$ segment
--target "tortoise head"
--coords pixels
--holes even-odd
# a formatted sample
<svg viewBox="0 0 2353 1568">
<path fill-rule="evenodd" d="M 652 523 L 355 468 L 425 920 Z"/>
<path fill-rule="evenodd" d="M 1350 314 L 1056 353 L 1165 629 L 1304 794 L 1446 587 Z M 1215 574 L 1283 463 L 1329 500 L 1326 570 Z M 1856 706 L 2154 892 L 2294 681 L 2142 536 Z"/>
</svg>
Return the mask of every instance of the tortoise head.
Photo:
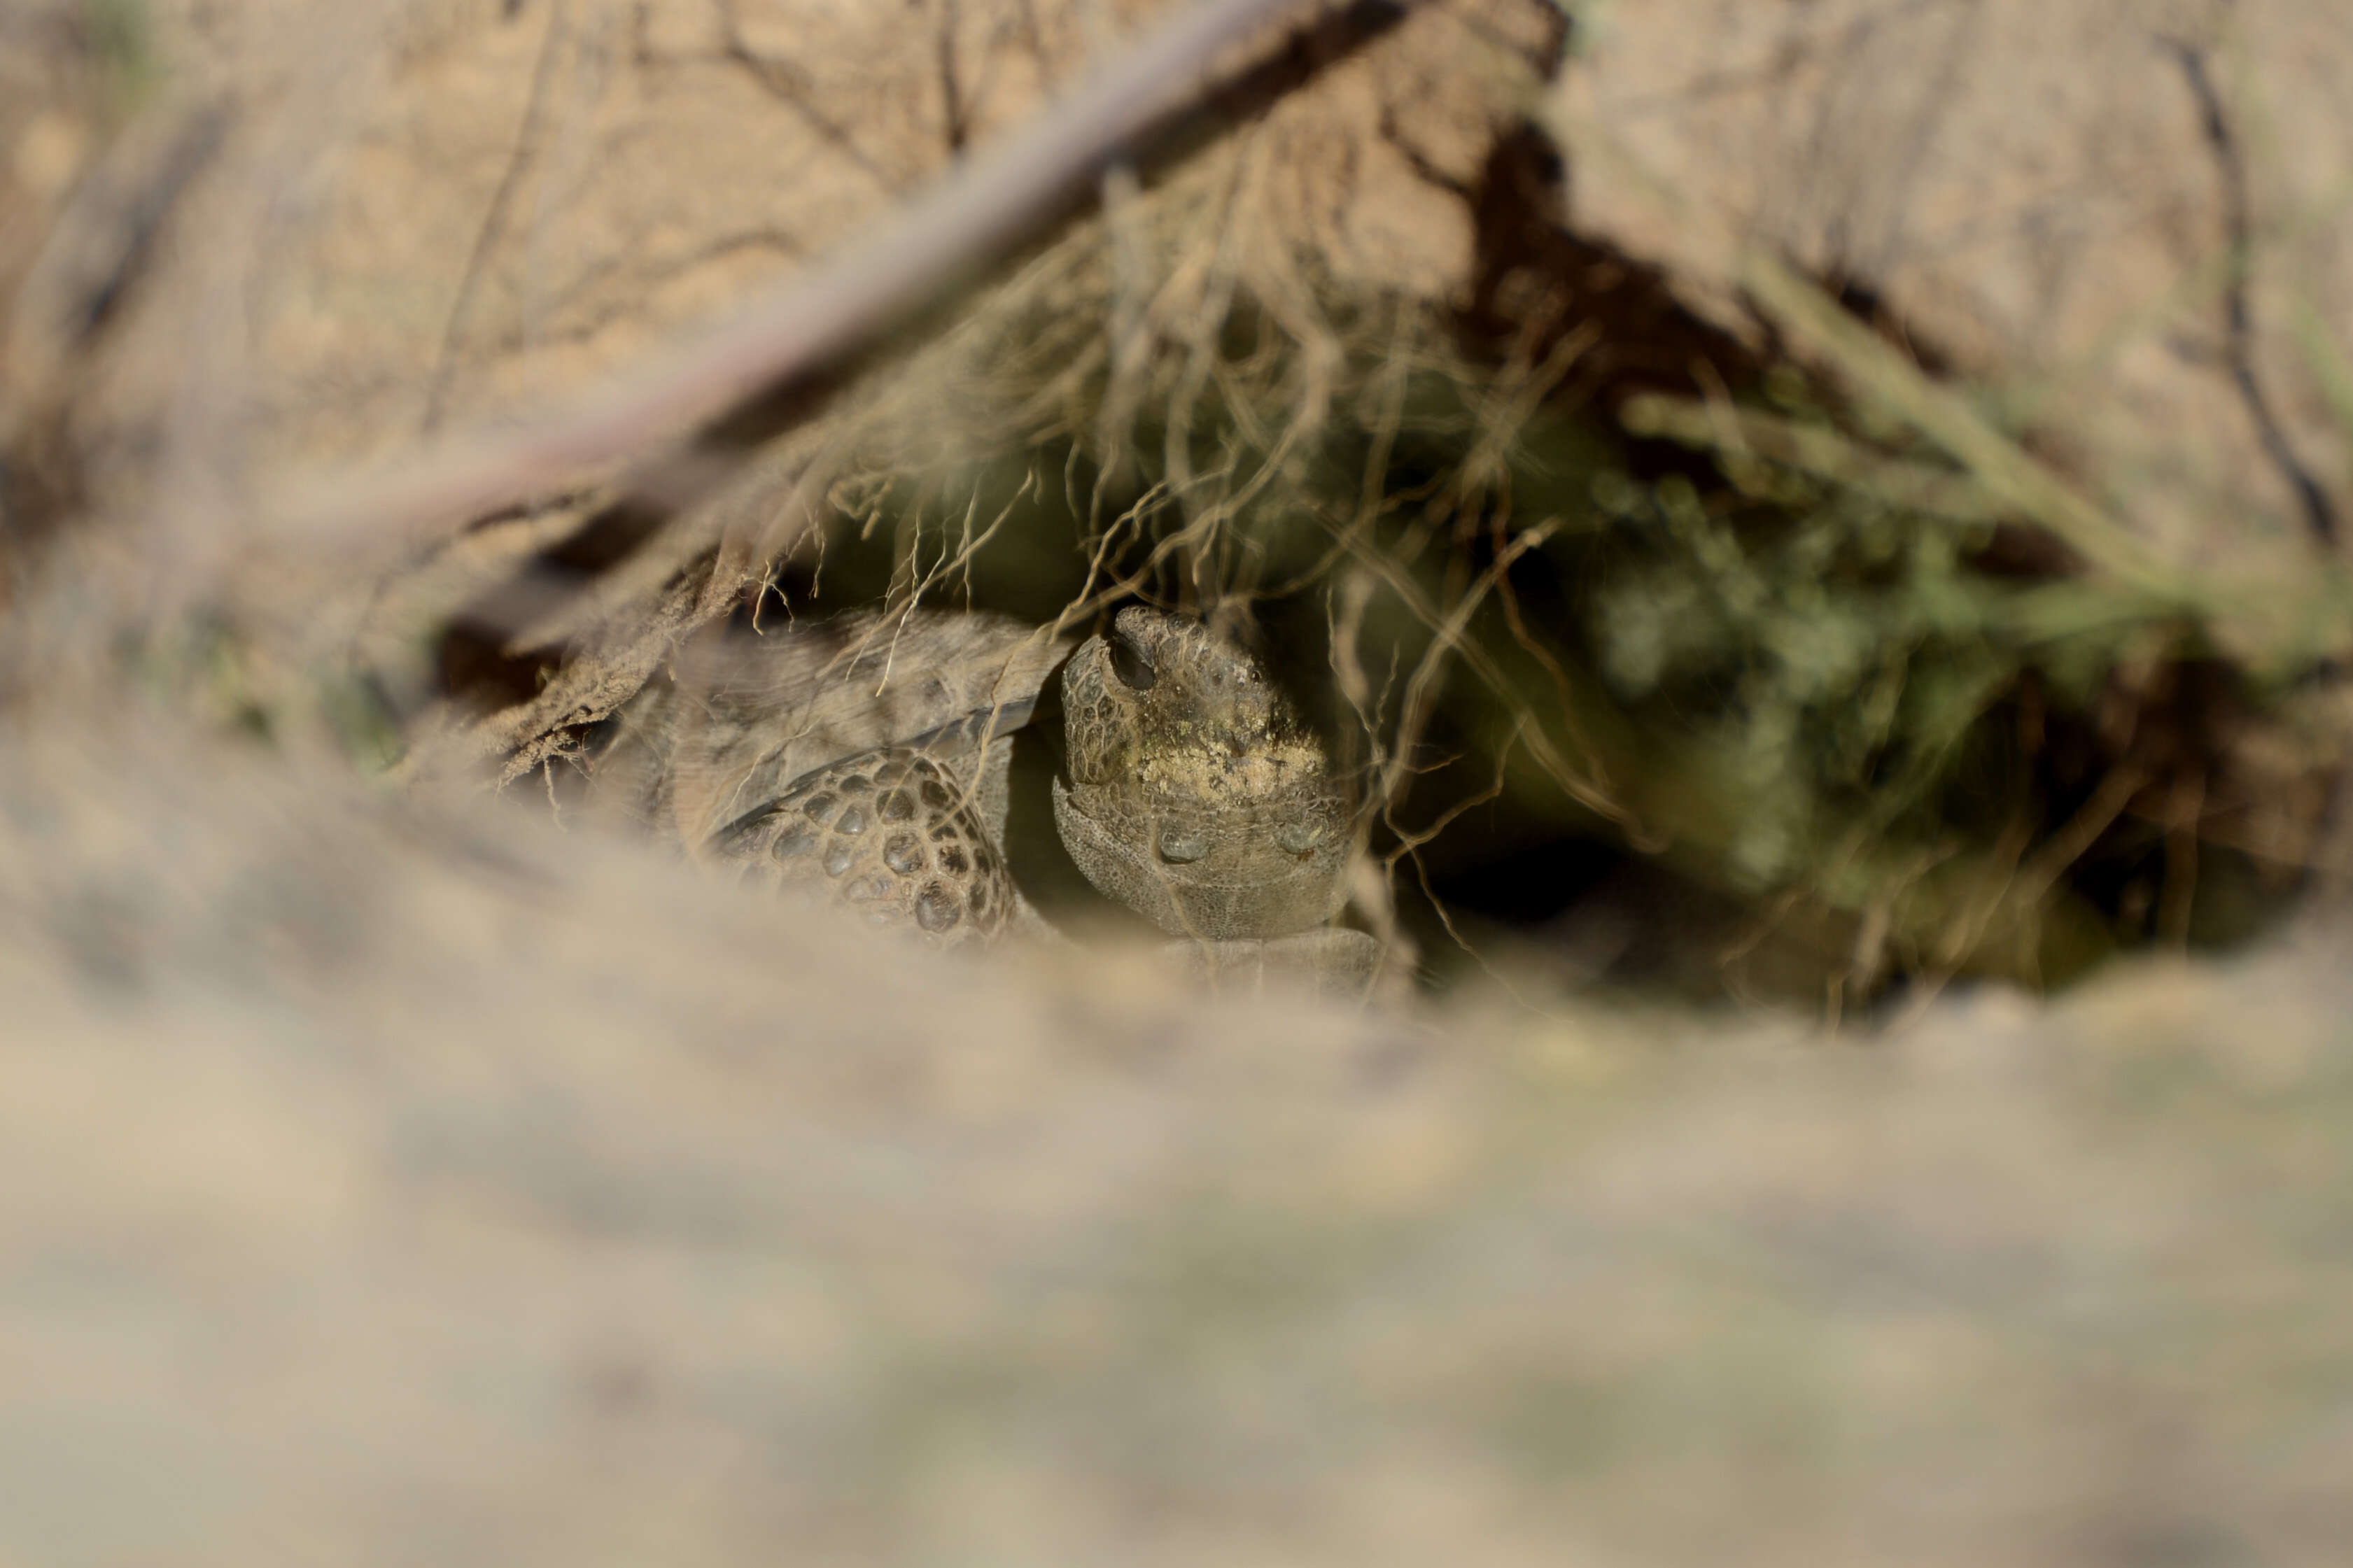
<svg viewBox="0 0 2353 1568">
<path fill-rule="evenodd" d="M 1064 846 L 1092 885 L 1174 934 L 1215 939 L 1285 935 L 1326 922 L 1344 901 L 1343 872 L 1348 846 L 1349 801 L 1332 773 L 1324 746 L 1253 656 L 1198 622 L 1138 605 L 1119 611 L 1109 632 L 1089 638 L 1066 665 L 1062 683 L 1068 779 L 1054 781 L 1053 807 Z"/>
</svg>

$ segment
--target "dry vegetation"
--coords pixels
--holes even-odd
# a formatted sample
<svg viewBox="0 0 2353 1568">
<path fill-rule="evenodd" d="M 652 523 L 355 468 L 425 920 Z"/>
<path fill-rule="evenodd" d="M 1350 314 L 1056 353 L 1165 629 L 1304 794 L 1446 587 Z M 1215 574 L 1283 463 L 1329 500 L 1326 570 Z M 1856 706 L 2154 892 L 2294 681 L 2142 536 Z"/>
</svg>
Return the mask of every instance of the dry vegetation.
<svg viewBox="0 0 2353 1568">
<path fill-rule="evenodd" d="M 2324 1 L 1554 5 L 1503 0 L 1303 9 L 1199 43 L 1210 68 L 1152 71 L 1187 6 L 1121 2 L 23 0 L 0 23 L 0 1561 L 664 1561 L 2326 1562 L 2353 1527 L 2349 996 L 2333 903 L 2353 599 L 2338 544 L 2353 499 L 2351 24 Z M 977 606 L 1071 628 L 1137 595 L 1259 629 L 1365 781 L 1365 917 L 1419 955 L 1420 994 L 1363 1013 L 1281 995 L 1205 1004 L 1118 951 L 932 963 L 718 887 L 569 809 L 605 721 L 686 645 L 837 610 Z"/>
</svg>

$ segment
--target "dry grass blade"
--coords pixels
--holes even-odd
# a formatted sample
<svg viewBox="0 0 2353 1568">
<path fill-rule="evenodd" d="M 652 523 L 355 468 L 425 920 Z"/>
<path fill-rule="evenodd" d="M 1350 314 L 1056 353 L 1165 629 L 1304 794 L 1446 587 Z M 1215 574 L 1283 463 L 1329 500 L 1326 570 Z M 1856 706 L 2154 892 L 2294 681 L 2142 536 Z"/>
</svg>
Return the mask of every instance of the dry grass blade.
<svg viewBox="0 0 2353 1568">
<path fill-rule="evenodd" d="M 2054 534 L 2094 566 L 2129 587 L 2187 603 L 2190 587 L 2125 526 L 2077 493 L 1985 419 L 1960 392 L 1939 385 L 1814 287 L 1767 256 L 1753 254 L 1741 270 L 1742 284 L 1779 328 L 1804 347 L 1820 353 L 1863 396 L 1895 413 L 1959 461 L 1984 488 Z"/>
</svg>

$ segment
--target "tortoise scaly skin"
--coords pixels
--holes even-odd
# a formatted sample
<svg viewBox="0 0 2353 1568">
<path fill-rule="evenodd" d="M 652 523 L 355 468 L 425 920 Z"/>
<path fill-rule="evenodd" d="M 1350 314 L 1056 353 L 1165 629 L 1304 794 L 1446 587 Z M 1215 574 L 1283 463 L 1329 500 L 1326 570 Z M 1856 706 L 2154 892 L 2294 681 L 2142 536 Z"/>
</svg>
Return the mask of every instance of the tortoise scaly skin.
<svg viewBox="0 0 2353 1568">
<path fill-rule="evenodd" d="M 1015 891 L 1005 863 L 965 799 L 964 788 L 950 770 L 930 756 L 898 746 L 866 751 L 800 775 L 782 795 L 723 829 L 711 844 L 714 857 L 737 865 L 739 879 L 783 889 L 821 887 L 871 926 L 911 928 L 947 947 L 993 942 L 1003 932 L 1014 908 Z"/>
</svg>

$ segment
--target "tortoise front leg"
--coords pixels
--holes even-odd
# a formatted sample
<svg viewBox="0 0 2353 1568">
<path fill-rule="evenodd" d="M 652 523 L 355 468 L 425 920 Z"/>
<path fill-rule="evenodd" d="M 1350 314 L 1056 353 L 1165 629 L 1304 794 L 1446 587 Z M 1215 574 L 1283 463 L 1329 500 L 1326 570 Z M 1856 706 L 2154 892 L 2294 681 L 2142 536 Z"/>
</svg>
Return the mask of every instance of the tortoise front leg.
<svg viewBox="0 0 2353 1568">
<path fill-rule="evenodd" d="M 904 747 L 884 747 L 857 753 L 800 775 L 778 796 L 719 830 L 709 842 L 712 858 L 737 865 L 739 879 L 811 893 L 858 914 L 872 926 L 912 928 L 944 946 L 991 942 L 1003 931 L 1014 909 L 1014 884 L 956 774 L 927 753 Z"/>
</svg>

